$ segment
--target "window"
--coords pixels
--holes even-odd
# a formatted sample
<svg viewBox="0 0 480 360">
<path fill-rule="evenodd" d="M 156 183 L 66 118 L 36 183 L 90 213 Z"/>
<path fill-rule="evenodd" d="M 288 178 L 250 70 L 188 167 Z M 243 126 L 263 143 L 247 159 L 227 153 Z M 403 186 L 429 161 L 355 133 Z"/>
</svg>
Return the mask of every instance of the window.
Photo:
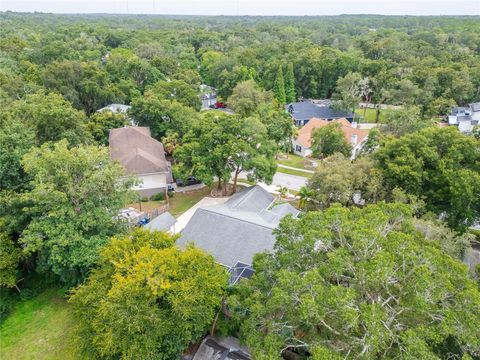
<svg viewBox="0 0 480 360">
<path fill-rule="evenodd" d="M 295 150 L 297 152 L 301 152 L 302 151 L 302 147 L 298 145 L 296 145 Z"/>
</svg>

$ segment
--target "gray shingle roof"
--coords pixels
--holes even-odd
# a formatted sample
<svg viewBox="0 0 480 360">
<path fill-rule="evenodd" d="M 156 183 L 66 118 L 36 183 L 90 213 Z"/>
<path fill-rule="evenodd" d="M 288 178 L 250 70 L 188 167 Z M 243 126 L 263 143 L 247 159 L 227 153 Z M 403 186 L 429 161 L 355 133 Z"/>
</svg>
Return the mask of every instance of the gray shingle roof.
<svg viewBox="0 0 480 360">
<path fill-rule="evenodd" d="M 287 203 L 271 207 L 275 198 L 261 187 L 255 186 L 241 191 L 226 202 L 222 204 L 197 209 L 183 231 L 181 237 L 176 243 L 182 247 L 191 242 L 214 256 L 218 262 L 230 268 L 239 261 L 248 264 L 252 264 L 253 257 L 256 253 L 273 250 L 275 242 L 275 237 L 272 233 L 273 229 L 277 227 L 282 217 L 287 214 L 298 215 L 299 211 Z"/>
<path fill-rule="evenodd" d="M 167 231 L 175 224 L 177 220 L 167 211 L 167 212 L 161 214 L 153 219 L 149 223 L 145 225 L 145 228 L 149 229 L 153 231 Z"/>
<path fill-rule="evenodd" d="M 315 104 L 310 101 L 303 101 L 301 102 L 292 103 L 293 111 L 290 115 L 296 120 L 308 120 L 312 118 L 328 119 L 343 118 L 349 118 L 353 117 L 353 113 L 346 111 L 338 111 L 333 109 L 329 106 L 320 106 Z"/>
</svg>

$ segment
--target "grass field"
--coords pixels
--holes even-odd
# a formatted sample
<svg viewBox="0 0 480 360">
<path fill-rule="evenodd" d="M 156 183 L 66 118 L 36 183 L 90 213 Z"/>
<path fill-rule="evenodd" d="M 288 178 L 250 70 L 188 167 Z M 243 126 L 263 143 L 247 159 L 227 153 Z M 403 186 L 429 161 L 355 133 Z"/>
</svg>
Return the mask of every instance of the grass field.
<svg viewBox="0 0 480 360">
<path fill-rule="evenodd" d="M 364 111 L 363 107 L 362 109 L 356 109 L 355 113 L 360 117 L 355 121 L 362 122 L 371 123 L 375 123 L 376 121 L 376 109 L 372 109 L 368 108 L 365 113 L 365 117 L 363 120 Z M 396 110 L 386 109 L 381 109 L 380 112 L 379 119 L 379 123 L 383 123 L 385 120 L 385 115 L 390 112 L 394 112 Z"/>
<path fill-rule="evenodd" d="M 289 154 L 287 159 L 281 159 L 277 160 L 277 163 L 280 164 L 287 166 L 304 169 L 308 170 L 312 170 L 314 168 L 305 166 L 305 158 L 302 157 L 294 154 Z"/>
<path fill-rule="evenodd" d="M 311 178 L 313 174 L 295 170 L 278 167 L 277 168 L 277 172 L 279 172 L 291 175 L 299 176 L 307 178 Z"/>
<path fill-rule="evenodd" d="M 12 312 L 0 326 L 0 360 L 22 360 L 26 359 L 45 360 L 67 360 L 80 359 L 71 340 L 74 322 L 70 308 L 61 291 L 57 289 L 51 288 L 46 290 L 34 298 L 17 303 Z"/>
</svg>

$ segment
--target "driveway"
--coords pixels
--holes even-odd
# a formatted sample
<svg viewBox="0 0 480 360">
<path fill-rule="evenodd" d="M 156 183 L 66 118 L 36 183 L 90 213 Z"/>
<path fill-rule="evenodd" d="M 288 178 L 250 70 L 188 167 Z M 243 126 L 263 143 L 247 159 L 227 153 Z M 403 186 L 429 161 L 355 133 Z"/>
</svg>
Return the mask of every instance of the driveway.
<svg viewBox="0 0 480 360">
<path fill-rule="evenodd" d="M 200 207 L 210 206 L 212 205 L 221 204 L 227 201 L 229 197 L 205 197 L 177 218 L 177 222 L 175 225 L 175 233 L 181 232 L 185 227 L 194 214 L 196 210 Z"/>
<path fill-rule="evenodd" d="M 258 184 L 268 191 L 271 192 L 276 192 L 279 186 L 286 187 L 292 190 L 299 191 L 301 187 L 305 186 L 308 179 L 305 177 L 293 175 L 277 172 L 273 178 L 272 184 L 268 185 L 264 183 L 260 182 Z M 247 179 L 246 173 L 242 173 L 239 175 L 239 179 Z"/>
</svg>

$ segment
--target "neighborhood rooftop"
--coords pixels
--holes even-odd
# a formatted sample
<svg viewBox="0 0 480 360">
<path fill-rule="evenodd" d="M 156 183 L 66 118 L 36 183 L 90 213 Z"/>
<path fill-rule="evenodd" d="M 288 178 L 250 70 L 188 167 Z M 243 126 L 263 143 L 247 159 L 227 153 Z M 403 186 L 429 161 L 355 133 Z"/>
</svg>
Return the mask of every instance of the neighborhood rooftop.
<svg viewBox="0 0 480 360">
<path fill-rule="evenodd" d="M 224 203 L 197 209 L 195 213 L 183 231 L 181 238 L 176 242 L 182 247 L 191 242 L 213 255 L 219 263 L 231 268 L 238 262 L 252 265 L 253 257 L 256 253 L 273 250 L 275 238 L 271 231 L 277 227 L 281 219 L 286 215 L 290 214 L 295 217 L 298 215 L 299 211 L 289 204 L 274 205 L 275 197 L 259 186 L 255 186 L 240 191 Z"/>
<path fill-rule="evenodd" d="M 110 130 L 109 140 L 111 155 L 113 159 L 119 161 L 125 168 L 129 174 L 145 174 L 162 172 L 169 173 L 169 165 L 165 157 L 165 152 L 162 143 L 152 138 L 150 134 L 150 129 L 146 127 L 125 126 L 125 127 Z"/>
<path fill-rule="evenodd" d="M 351 112 L 345 111 L 334 110 L 331 106 L 331 101 L 312 101 L 308 100 L 294 103 L 287 105 L 287 109 L 291 115 L 294 119 L 297 125 L 303 125 L 307 123 L 310 119 L 315 118 L 330 120 L 339 118 L 343 118 L 352 119 L 353 115 Z"/>
</svg>

